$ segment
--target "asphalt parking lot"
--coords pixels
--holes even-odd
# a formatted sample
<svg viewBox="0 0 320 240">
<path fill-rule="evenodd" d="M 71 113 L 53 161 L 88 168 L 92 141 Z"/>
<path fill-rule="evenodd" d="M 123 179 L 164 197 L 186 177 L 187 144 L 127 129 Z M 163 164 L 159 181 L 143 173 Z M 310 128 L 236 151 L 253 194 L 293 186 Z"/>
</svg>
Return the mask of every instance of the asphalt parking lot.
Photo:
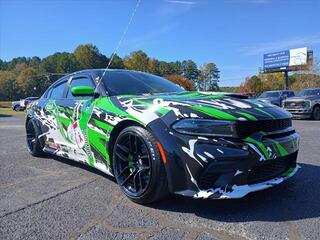
<svg viewBox="0 0 320 240">
<path fill-rule="evenodd" d="M 0 117 L 0 239 L 161 239 L 305 239 L 319 239 L 320 231 L 320 122 L 299 120 L 293 122 L 302 139 L 298 161 L 302 168 L 295 176 L 285 183 L 272 189 L 251 194 L 241 200 L 196 200 L 175 196 L 171 196 L 165 200 L 147 207 L 135 204 L 125 198 L 112 178 L 104 174 L 71 161 L 58 158 L 34 158 L 29 155 L 25 145 L 24 120 L 23 116 Z"/>
</svg>

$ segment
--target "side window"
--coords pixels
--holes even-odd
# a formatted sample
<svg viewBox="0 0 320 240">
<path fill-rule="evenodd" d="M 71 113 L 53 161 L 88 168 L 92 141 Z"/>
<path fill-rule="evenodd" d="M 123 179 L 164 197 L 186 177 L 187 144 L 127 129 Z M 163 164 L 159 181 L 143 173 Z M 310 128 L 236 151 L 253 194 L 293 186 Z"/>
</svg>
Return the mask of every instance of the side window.
<svg viewBox="0 0 320 240">
<path fill-rule="evenodd" d="M 58 99 L 63 98 L 64 98 L 63 93 L 64 95 L 64 91 L 67 85 L 67 84 L 66 80 L 65 82 L 59 84 L 54 87 L 53 88 L 51 92 L 50 98 Z"/>
<path fill-rule="evenodd" d="M 79 78 L 77 78 L 73 79 L 70 85 L 67 96 L 68 99 L 76 99 L 80 97 L 74 97 L 71 92 L 71 88 L 77 86 L 86 86 L 95 87 L 94 84 L 91 79 L 83 77 Z"/>
</svg>

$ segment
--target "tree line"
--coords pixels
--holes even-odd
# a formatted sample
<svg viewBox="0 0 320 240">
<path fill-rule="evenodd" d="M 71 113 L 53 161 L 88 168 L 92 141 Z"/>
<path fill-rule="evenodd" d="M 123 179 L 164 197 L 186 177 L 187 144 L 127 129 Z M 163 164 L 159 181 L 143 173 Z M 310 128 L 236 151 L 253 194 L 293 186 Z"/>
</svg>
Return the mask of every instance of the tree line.
<svg viewBox="0 0 320 240">
<path fill-rule="evenodd" d="M 0 100 L 15 100 L 29 96 L 39 96 L 55 81 L 62 76 L 66 74 L 85 69 L 89 69 L 106 68 L 111 58 L 103 55 L 95 45 L 89 44 L 79 45 L 72 53 L 64 52 L 57 52 L 42 59 L 36 56 L 32 57 L 19 57 L 15 58 L 10 61 L 4 61 L 0 59 Z M 149 57 L 145 52 L 139 50 L 131 53 L 123 58 L 115 54 L 110 67 L 112 69 L 125 69 L 142 71 L 152 73 L 166 78 L 172 81 L 188 90 L 200 90 L 204 91 L 211 90 L 219 90 L 219 84 L 220 72 L 215 63 L 206 63 L 198 67 L 194 61 L 188 60 L 168 62 Z"/>
<path fill-rule="evenodd" d="M 284 89 L 285 79 L 283 73 L 270 73 L 266 74 L 260 73 L 261 74 L 254 75 L 246 78 L 244 82 L 238 88 L 234 89 L 236 93 L 237 92 L 254 92 L 258 95 L 265 91 L 276 90 L 280 90 Z M 299 91 L 306 88 L 311 88 L 320 87 L 320 61 L 314 61 L 313 66 L 307 71 L 299 71 L 289 76 L 289 88 L 295 91 Z"/>
</svg>

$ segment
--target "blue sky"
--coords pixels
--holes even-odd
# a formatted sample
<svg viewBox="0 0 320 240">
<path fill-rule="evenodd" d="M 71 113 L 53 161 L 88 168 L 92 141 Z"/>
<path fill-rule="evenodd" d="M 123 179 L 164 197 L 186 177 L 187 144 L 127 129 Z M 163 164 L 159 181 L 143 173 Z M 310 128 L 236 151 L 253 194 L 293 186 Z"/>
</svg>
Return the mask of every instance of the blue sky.
<svg viewBox="0 0 320 240">
<path fill-rule="evenodd" d="M 313 50 L 315 58 L 320 58 L 320 0 L 171 0 L 142 0 L 136 15 L 119 51 L 120 56 L 124 56 L 135 50 L 142 49 L 151 57 L 167 61 L 190 59 L 194 60 L 198 65 L 208 62 L 215 62 L 221 71 L 221 86 L 238 86 L 246 76 L 255 74 L 262 65 L 262 55 L 269 52 L 297 47 L 307 47 Z M 135 0 L 0 0 L 0 58 L 6 60 L 21 56 L 37 56 L 44 57 L 55 52 L 62 51 L 72 52 L 78 44 L 91 43 L 96 45 L 104 55 L 109 56 L 116 46 L 136 4 Z"/>
</svg>

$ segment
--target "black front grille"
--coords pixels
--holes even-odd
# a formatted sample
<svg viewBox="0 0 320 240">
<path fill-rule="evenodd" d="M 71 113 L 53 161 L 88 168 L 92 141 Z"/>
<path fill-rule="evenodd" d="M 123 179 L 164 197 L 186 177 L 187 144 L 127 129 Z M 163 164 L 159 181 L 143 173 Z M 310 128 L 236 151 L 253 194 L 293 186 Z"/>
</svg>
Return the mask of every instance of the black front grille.
<svg viewBox="0 0 320 240">
<path fill-rule="evenodd" d="M 287 128 L 292 126 L 292 121 L 289 117 L 288 119 L 281 119 L 269 120 L 249 121 L 241 121 L 237 123 L 237 131 L 238 135 L 240 138 L 244 138 L 252 134 L 253 133 L 261 131 L 266 132 L 272 132 L 286 129 Z"/>
<path fill-rule="evenodd" d="M 299 101 L 295 102 L 291 101 L 288 101 L 284 102 L 284 107 L 288 109 L 298 109 L 305 108 L 305 101 Z"/>
<path fill-rule="evenodd" d="M 297 153 L 294 153 L 287 156 L 275 159 L 267 160 L 260 163 L 255 166 L 249 171 L 248 178 L 248 184 L 258 183 L 261 182 L 269 180 L 279 176 L 290 168 L 295 166 L 296 163 Z"/>
</svg>

